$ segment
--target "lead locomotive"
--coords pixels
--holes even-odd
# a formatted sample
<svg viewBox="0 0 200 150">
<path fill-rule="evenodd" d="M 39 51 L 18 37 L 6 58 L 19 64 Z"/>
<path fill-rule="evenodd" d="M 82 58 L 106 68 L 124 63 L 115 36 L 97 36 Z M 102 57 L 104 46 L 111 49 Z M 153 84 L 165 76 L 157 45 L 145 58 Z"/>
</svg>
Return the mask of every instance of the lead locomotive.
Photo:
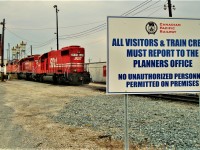
<svg viewBox="0 0 200 150">
<path fill-rule="evenodd" d="M 85 51 L 83 47 L 77 46 L 70 46 L 66 47 L 61 48 L 63 49 L 57 50 L 53 50 L 49 52 L 45 53 L 41 55 L 35 55 L 29 56 L 18 61 L 18 60 L 13 61 L 7 64 L 7 74 L 11 74 L 13 73 L 17 74 L 18 79 L 20 79 L 24 78 L 28 80 L 32 80 L 39 81 L 41 82 L 50 80 L 56 83 L 60 84 L 65 83 L 78 85 L 83 84 L 89 84 L 90 80 L 90 76 L 89 72 L 86 71 L 84 65 Z"/>
</svg>

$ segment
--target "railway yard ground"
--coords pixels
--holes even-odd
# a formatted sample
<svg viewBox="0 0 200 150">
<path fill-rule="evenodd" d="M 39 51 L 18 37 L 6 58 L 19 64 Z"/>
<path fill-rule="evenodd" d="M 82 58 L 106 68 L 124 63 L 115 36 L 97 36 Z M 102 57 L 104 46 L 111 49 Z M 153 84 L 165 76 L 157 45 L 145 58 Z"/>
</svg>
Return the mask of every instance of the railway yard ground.
<svg viewBox="0 0 200 150">
<path fill-rule="evenodd" d="M 106 86 L 92 83 L 88 85 L 77 86 L 55 85 L 48 83 L 40 83 L 31 81 L 19 80 L 14 79 L 6 82 L 0 82 L 0 148 L 9 148 L 14 149 L 19 148 L 56 149 L 60 148 L 67 149 L 123 149 L 124 127 L 124 95 L 106 95 L 104 91 L 98 90 L 97 86 Z M 199 105 L 195 103 L 189 103 L 171 100 L 164 100 L 160 98 L 152 98 L 134 95 L 128 96 L 129 130 L 130 149 L 173 149 L 200 150 L 200 114 Z"/>
</svg>

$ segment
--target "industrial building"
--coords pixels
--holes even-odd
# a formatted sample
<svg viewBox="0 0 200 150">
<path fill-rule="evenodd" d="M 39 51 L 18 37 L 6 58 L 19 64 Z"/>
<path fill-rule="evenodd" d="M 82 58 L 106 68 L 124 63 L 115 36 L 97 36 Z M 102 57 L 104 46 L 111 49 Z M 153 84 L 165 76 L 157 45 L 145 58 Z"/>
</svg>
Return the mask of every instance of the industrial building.
<svg viewBox="0 0 200 150">
<path fill-rule="evenodd" d="M 91 63 L 86 63 L 87 69 L 88 72 L 89 70 L 92 80 L 92 82 L 106 83 L 106 62 L 93 62 Z"/>
</svg>

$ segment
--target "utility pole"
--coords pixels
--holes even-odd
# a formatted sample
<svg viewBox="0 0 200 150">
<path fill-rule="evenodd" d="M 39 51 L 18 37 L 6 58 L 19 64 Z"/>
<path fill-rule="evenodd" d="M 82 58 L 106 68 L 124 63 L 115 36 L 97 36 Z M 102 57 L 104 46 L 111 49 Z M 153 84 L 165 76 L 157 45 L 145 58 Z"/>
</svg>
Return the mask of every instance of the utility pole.
<svg viewBox="0 0 200 150">
<path fill-rule="evenodd" d="M 57 33 L 56 31 L 57 39 L 57 50 L 59 50 L 59 45 L 58 32 L 58 11 L 60 10 L 57 9 L 57 5 L 52 6 L 55 8 L 56 8 L 56 23 Z"/>
<path fill-rule="evenodd" d="M 2 63 L 2 34 L 0 34 L 0 60 L 1 58 L 0 67 Z M 0 71 L 1 73 L 1 69 Z"/>
<path fill-rule="evenodd" d="M 171 5 L 172 7 L 171 0 L 168 0 L 168 7 L 169 13 L 169 17 L 172 17 L 172 8 Z"/>
<path fill-rule="evenodd" d="M 2 20 L 4 21 L 0 23 L 2 26 L 3 24 L 2 31 L 2 41 L 1 39 L 2 47 L 2 51 L 1 64 L 1 80 L 3 83 L 4 79 L 4 38 L 5 24 L 5 19 Z"/>
<path fill-rule="evenodd" d="M 11 61 L 10 60 L 10 43 L 8 43 L 7 56 L 7 62 Z"/>
<path fill-rule="evenodd" d="M 31 50 L 31 57 L 32 55 L 32 45 L 30 46 Z"/>
<path fill-rule="evenodd" d="M 88 60 L 89 64 L 90 63 L 92 59 L 90 57 Z"/>
<path fill-rule="evenodd" d="M 164 10 L 166 10 L 168 6 L 169 15 L 169 17 L 172 17 L 172 7 L 175 11 L 175 5 L 173 5 L 171 4 L 171 0 L 168 0 L 168 5 L 169 6 L 164 5 Z"/>
</svg>

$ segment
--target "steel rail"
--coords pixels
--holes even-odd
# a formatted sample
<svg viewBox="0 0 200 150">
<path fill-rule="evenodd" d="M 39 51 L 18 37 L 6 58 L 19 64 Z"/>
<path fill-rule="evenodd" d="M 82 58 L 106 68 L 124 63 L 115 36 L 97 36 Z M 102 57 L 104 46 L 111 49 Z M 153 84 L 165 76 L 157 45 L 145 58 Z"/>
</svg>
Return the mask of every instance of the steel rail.
<svg viewBox="0 0 200 150">
<path fill-rule="evenodd" d="M 129 95 L 139 96 L 148 97 L 155 98 L 164 99 L 176 101 L 188 102 L 193 103 L 199 103 L 199 96 L 196 94 L 187 94 L 189 95 L 185 94 L 131 94 Z M 106 92 L 106 87 L 96 86 L 94 86 L 88 85 L 95 90 L 100 90 L 98 91 Z"/>
</svg>

